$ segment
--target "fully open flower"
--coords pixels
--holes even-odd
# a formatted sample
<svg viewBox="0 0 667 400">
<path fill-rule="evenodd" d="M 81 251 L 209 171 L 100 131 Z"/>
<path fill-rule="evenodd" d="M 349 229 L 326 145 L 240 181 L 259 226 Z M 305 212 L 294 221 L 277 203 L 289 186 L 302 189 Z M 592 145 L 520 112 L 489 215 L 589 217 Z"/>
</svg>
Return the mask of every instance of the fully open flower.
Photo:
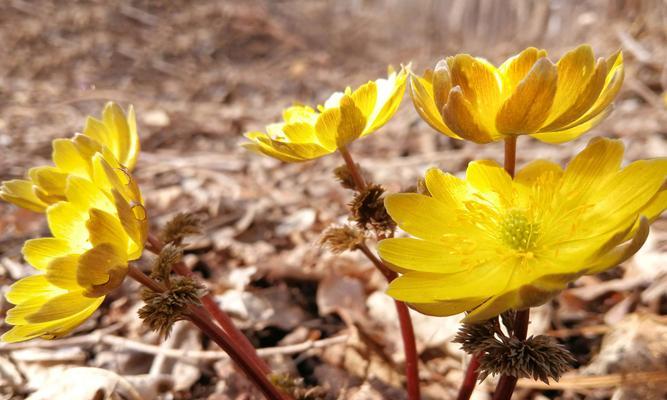
<svg viewBox="0 0 667 400">
<path fill-rule="evenodd" d="M 29 240 L 24 244 L 23 252 L 25 259 L 40 273 L 22 279 L 11 286 L 6 299 L 16 306 L 8 311 L 5 322 L 16 326 L 2 336 L 3 341 L 14 342 L 40 337 L 49 339 L 59 337 L 69 332 L 91 315 L 101 304 L 106 294 L 120 285 L 126 275 L 129 261 L 140 258 L 147 233 L 147 221 L 142 198 L 138 187 L 125 168 L 117 162 L 108 149 L 90 138 L 80 136 L 70 141 L 78 156 L 85 146 L 90 151 L 83 157 L 69 159 L 68 171 L 62 184 L 62 198 L 46 207 L 47 221 L 53 237 Z"/>
<path fill-rule="evenodd" d="M 251 141 L 242 144 L 246 149 L 273 157 L 286 162 L 299 162 L 317 158 L 329 154 L 359 138 L 374 132 L 386 123 L 395 113 L 399 106 L 405 90 L 407 74 L 403 68 L 400 72 L 390 71 L 388 78 L 369 82 L 352 91 L 349 87 L 343 92 L 336 92 L 322 105 L 318 106 L 318 111 L 306 106 L 292 106 L 283 111 L 283 123 L 270 124 L 266 128 L 266 132 L 251 132 L 244 135 Z"/>
<path fill-rule="evenodd" d="M 43 213 L 49 205 L 65 199 L 65 184 L 69 174 L 92 179 L 92 157 L 95 153 L 102 152 L 107 153 L 106 159 L 114 161 L 130 171 L 134 168 L 139 149 L 139 145 L 134 110 L 130 105 L 127 117 L 119 106 L 110 102 L 105 107 L 103 113 L 103 121 L 88 116 L 83 134 L 77 135 L 72 139 L 57 139 L 53 141 L 53 151 L 52 156 L 55 166 L 42 166 L 30 169 L 28 180 L 12 180 L 3 182 L 0 188 L 0 198 L 24 208 Z"/>
<path fill-rule="evenodd" d="M 546 51 L 529 48 L 510 58 L 497 68 L 483 59 L 461 54 L 441 60 L 432 71 L 427 71 L 422 77 L 411 74 L 411 97 L 420 116 L 435 129 L 450 137 L 484 143 L 500 140 L 508 136 L 529 135 L 546 142 L 563 142 L 577 138 L 600 122 L 611 110 L 611 103 L 621 87 L 624 75 L 622 54 L 619 50 L 608 58 L 595 59 L 591 46 L 583 45 L 568 52 L 554 65 L 546 56 Z"/>
<path fill-rule="evenodd" d="M 470 311 L 465 320 L 471 322 L 485 320 L 510 309 L 522 309 L 542 304 L 579 276 L 601 272 L 627 259 L 639 249 L 647 237 L 649 223 L 667 208 L 667 158 L 637 161 L 621 169 L 623 146 L 621 141 L 597 138 L 591 141 L 585 150 L 575 157 L 563 171 L 559 165 L 542 160 L 532 162 L 519 171 L 513 180 L 501 166 L 492 161 L 477 161 L 469 163 L 465 180 L 432 168 L 426 173 L 425 180 L 430 196 L 411 193 L 389 195 L 385 202 L 389 213 L 402 229 L 415 237 L 386 239 L 379 246 L 380 256 L 402 275 L 391 283 L 388 292 L 394 298 L 411 304 L 413 308 L 430 315 L 450 315 Z"/>
</svg>

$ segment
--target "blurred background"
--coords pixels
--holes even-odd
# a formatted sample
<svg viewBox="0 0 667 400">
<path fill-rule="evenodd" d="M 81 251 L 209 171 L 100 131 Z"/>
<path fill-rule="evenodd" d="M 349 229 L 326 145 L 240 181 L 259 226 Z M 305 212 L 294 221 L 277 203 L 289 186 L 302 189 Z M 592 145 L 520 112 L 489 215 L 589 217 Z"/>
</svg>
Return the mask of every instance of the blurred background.
<svg viewBox="0 0 667 400">
<path fill-rule="evenodd" d="M 330 224 L 344 222 L 349 194 L 335 183 L 330 170 L 342 162 L 335 155 L 305 164 L 284 164 L 246 152 L 239 147 L 244 131 L 259 130 L 280 118 L 281 110 L 296 101 L 316 105 L 335 91 L 384 76 L 388 65 L 412 64 L 416 71 L 432 67 L 441 57 L 463 51 L 498 63 L 528 46 L 547 48 L 553 60 L 580 43 L 590 43 L 600 57 L 623 48 L 627 75 L 612 116 L 576 142 L 553 146 L 522 137 L 519 144 L 519 164 L 539 156 L 565 162 L 596 134 L 624 139 L 627 160 L 667 155 L 667 0 L 493 0 L 409 1 L 393 0 L 107 1 L 7 0 L 0 3 L 0 180 L 22 177 L 30 167 L 49 163 L 52 139 L 82 131 L 85 115 L 99 115 L 106 100 L 136 107 L 142 146 L 136 174 L 146 199 L 152 223 L 156 230 L 180 210 L 204 216 L 204 234 L 192 238 L 185 261 L 210 282 L 210 289 L 258 347 L 273 347 L 271 361 L 277 370 L 301 377 L 312 398 L 349 399 L 401 399 L 402 351 L 391 302 L 383 293 L 384 281 L 357 253 L 333 256 L 317 246 L 320 233 Z M 260 397 L 228 363 L 213 352 L 190 356 L 177 350 L 216 350 L 185 323 L 163 344 L 137 320 L 138 289 L 129 281 L 73 337 L 59 341 L 0 346 L 0 399 L 154 398 L 175 399 L 252 399 Z M 658 220 L 644 249 L 628 263 L 601 276 L 583 278 L 554 301 L 532 312 L 531 330 L 556 335 L 577 357 L 577 368 L 552 387 L 521 380 L 516 399 L 665 399 L 667 389 L 667 220 Z M 391 192 L 409 188 L 430 165 L 459 173 L 474 158 L 502 158 L 501 145 L 481 146 L 445 138 L 420 121 L 407 95 L 396 117 L 377 133 L 350 148 L 359 163 Z M 414 316 L 421 355 L 424 399 L 452 399 L 460 381 L 465 357 L 451 340 L 460 319 Z M 0 202 L 0 282 L 3 288 L 31 271 L 19 255 L 23 240 L 49 234 L 43 217 Z M 475 399 L 488 399 L 495 379 L 489 378 L 479 387 Z M 2 298 L 0 311 L 10 307 Z"/>
</svg>

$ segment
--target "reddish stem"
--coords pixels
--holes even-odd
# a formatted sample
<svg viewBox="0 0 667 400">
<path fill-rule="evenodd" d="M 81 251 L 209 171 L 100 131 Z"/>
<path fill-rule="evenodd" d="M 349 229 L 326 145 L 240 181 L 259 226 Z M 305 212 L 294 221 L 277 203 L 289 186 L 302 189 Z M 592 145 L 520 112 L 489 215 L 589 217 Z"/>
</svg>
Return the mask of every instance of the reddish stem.
<svg viewBox="0 0 667 400">
<path fill-rule="evenodd" d="M 354 161 L 351 155 L 346 147 L 342 146 L 338 149 L 345 162 L 358 190 L 360 191 L 364 190 L 367 186 L 362 174 L 357 165 Z"/>
<path fill-rule="evenodd" d="M 269 380 L 266 373 L 257 367 L 255 363 L 248 359 L 246 355 L 234 346 L 228 335 L 212 322 L 202 310 L 194 305 L 189 305 L 188 319 L 203 332 L 220 346 L 241 369 L 252 382 L 254 382 L 267 399 L 272 400 L 289 400 L 290 397 L 279 391 Z M 155 281 L 133 266 L 129 266 L 128 275 L 141 284 L 157 292 L 162 292 L 166 290 L 162 285 Z"/>
<path fill-rule="evenodd" d="M 408 308 L 405 303 L 394 300 L 398 316 L 405 356 L 405 366 L 408 398 L 411 400 L 416 400 L 420 399 L 420 390 L 419 379 L 418 360 L 414 330 Z M 362 252 L 376 267 L 384 275 L 389 283 L 398 277 L 397 273 L 389 269 L 365 244 L 361 244 L 359 248 Z"/>
<path fill-rule="evenodd" d="M 206 293 L 201 299 L 202 305 L 221 327 L 240 348 L 257 366 L 261 370 L 266 374 L 272 373 L 267 363 L 258 355 L 254 347 L 248 339 L 234 324 L 231 318 L 225 311 L 220 308 L 213 297 L 210 293 Z M 182 261 L 173 266 L 175 272 L 182 276 L 196 278 L 192 272 Z M 153 235 L 149 235 L 148 240 L 150 246 L 149 250 L 158 254 L 164 246 L 160 240 Z"/>
<path fill-rule="evenodd" d="M 418 359 L 414 331 L 409 310 L 405 303 L 394 300 L 399 320 L 405 355 L 405 367 L 406 373 L 408 398 L 412 400 L 416 400 L 420 399 L 420 390 L 418 364 Z"/>
<path fill-rule="evenodd" d="M 478 369 L 480 364 L 479 354 L 474 354 L 471 359 L 466 371 L 465 377 L 458 394 L 457 400 L 469 400 L 473 392 L 476 385 L 479 373 Z"/>
</svg>

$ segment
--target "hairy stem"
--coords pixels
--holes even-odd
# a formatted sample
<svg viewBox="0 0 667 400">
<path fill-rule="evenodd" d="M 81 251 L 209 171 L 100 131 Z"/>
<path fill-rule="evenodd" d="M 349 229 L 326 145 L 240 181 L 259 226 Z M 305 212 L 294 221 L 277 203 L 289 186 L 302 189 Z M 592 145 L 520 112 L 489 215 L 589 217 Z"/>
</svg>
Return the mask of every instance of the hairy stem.
<svg viewBox="0 0 667 400">
<path fill-rule="evenodd" d="M 269 400 L 286 400 L 291 399 L 270 382 L 266 373 L 262 370 L 234 345 L 227 334 L 214 324 L 202 309 L 191 304 L 188 308 L 188 319 L 226 352 L 235 363 Z M 130 265 L 128 271 L 128 275 L 133 279 L 152 290 L 158 292 L 163 292 L 166 290 L 163 286 L 146 275 L 134 266 Z"/>
<path fill-rule="evenodd" d="M 203 306 L 206 310 L 241 349 L 265 374 L 269 374 L 271 370 L 267 363 L 258 355 L 254 347 L 248 339 L 234 324 L 231 318 L 226 312 L 219 307 L 210 293 L 206 293 L 201 299 Z M 195 278 L 194 274 L 182 261 L 174 265 L 174 271 L 180 275 L 188 277 Z M 153 235 L 149 235 L 148 240 L 151 248 L 149 249 L 158 255 L 164 245 L 158 238 Z"/>
</svg>

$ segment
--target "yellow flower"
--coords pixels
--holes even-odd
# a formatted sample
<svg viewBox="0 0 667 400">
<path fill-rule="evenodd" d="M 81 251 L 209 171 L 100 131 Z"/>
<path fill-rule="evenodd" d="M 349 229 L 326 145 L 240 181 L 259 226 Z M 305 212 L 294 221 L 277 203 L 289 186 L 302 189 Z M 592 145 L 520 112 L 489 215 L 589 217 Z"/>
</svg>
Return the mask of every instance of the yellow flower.
<svg viewBox="0 0 667 400">
<path fill-rule="evenodd" d="M 251 132 L 244 135 L 251 141 L 242 144 L 246 149 L 273 157 L 286 162 L 297 162 L 310 160 L 329 154 L 359 138 L 374 132 L 386 123 L 396 112 L 404 94 L 407 74 L 403 68 L 400 72 L 391 71 L 387 78 L 369 82 L 352 91 L 349 87 L 343 92 L 336 92 L 322 105 L 318 106 L 318 111 L 306 106 L 293 106 L 284 110 L 283 115 L 284 122 L 268 125 L 265 132 Z"/>
<path fill-rule="evenodd" d="M 83 135 L 77 135 L 72 139 L 57 139 L 53 141 L 53 151 L 52 156 L 55 166 L 44 166 L 33 168 L 29 171 L 29 180 L 11 180 L 3 183 L 0 187 L 0 198 L 21 207 L 37 212 L 44 212 L 49 205 L 64 199 L 65 183 L 69 174 L 91 179 L 92 175 L 92 156 L 98 152 L 106 152 L 106 159 L 113 159 L 131 171 L 134 167 L 139 150 L 139 145 L 134 112 L 131 106 L 126 117 L 119 105 L 109 102 L 104 108 L 102 121 L 88 117 Z"/>
<path fill-rule="evenodd" d="M 596 138 L 563 169 L 555 163 L 539 160 L 529 163 L 513 179 L 494 161 L 477 161 L 469 163 L 465 180 L 432 168 L 426 173 L 425 180 L 430 196 L 411 193 L 389 195 L 385 202 L 388 212 L 401 228 L 416 238 L 395 238 L 382 241 L 379 246 L 380 254 L 401 276 L 391 283 L 388 292 L 394 298 L 411 304 L 418 311 L 432 315 L 452 315 L 469 310 L 466 321 L 475 322 L 491 318 L 509 309 L 522 309 L 542 304 L 581 275 L 598 273 L 623 262 L 639 249 L 647 237 L 649 224 L 667 208 L 667 158 L 637 161 L 620 169 L 624 149 L 621 141 Z"/>
<path fill-rule="evenodd" d="M 450 137 L 484 143 L 500 140 L 508 136 L 529 135 L 545 142 L 557 143 L 575 139 L 599 123 L 611 110 L 611 103 L 621 87 L 624 75 L 622 53 L 618 51 L 606 59 L 600 58 L 596 60 L 590 46 L 583 45 L 568 52 L 554 65 L 546 56 L 546 51 L 529 48 L 510 58 L 497 68 L 483 59 L 461 54 L 440 61 L 433 71 L 427 71 L 422 77 L 411 74 L 411 96 L 416 109 L 420 115 L 431 127 Z"/>
<path fill-rule="evenodd" d="M 65 335 L 89 317 L 101 304 L 108 293 L 119 286 L 126 275 L 129 261 L 140 257 L 147 234 L 147 222 L 142 199 L 137 185 L 123 167 L 108 152 L 103 151 L 92 154 L 85 165 L 88 170 L 85 175 L 72 173 L 66 176 L 63 191 L 64 200 L 53 203 L 46 208 L 47 221 L 53 237 L 34 239 L 26 242 L 23 248 L 24 257 L 39 273 L 22 279 L 11 286 L 6 299 L 16 306 L 8 311 L 5 322 L 16 325 L 2 336 L 2 341 L 11 342 L 27 340 L 37 337 L 51 339 Z"/>
</svg>

